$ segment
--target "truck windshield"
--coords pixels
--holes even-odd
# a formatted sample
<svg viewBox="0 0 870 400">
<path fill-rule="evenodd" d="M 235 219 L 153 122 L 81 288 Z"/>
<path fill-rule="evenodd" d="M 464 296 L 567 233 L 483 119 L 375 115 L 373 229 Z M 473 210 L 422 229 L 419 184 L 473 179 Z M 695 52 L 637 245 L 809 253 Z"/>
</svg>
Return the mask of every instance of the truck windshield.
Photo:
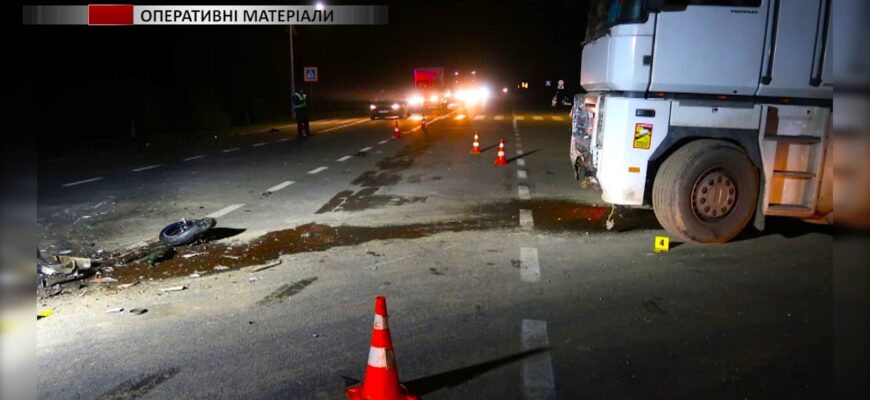
<svg viewBox="0 0 870 400">
<path fill-rule="evenodd" d="M 645 22 L 648 16 L 644 0 L 592 0 L 589 5 L 586 38 L 586 43 L 604 35 L 612 26 L 623 24 Z"/>
</svg>

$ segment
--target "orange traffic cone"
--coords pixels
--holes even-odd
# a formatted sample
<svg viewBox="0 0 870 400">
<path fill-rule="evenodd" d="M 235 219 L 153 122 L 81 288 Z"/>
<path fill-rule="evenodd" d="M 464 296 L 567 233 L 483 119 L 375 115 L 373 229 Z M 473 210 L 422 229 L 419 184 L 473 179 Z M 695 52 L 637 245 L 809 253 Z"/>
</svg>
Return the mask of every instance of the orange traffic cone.
<svg viewBox="0 0 870 400">
<path fill-rule="evenodd" d="M 505 157 L 505 153 L 504 140 L 505 139 L 501 138 L 500 139 L 498 150 L 497 157 L 494 163 L 496 165 L 507 165 L 507 161 Z"/>
<path fill-rule="evenodd" d="M 401 131 L 398 125 L 398 122 L 396 122 L 394 126 L 393 133 L 393 138 L 399 139 L 400 137 L 401 139 Z"/>
<path fill-rule="evenodd" d="M 418 400 L 418 397 L 408 393 L 407 389 L 399 383 L 398 376 L 389 329 L 386 305 L 386 300 L 384 296 L 376 296 L 374 323 L 370 350 L 364 379 L 362 384 L 351 387 L 346 390 L 346 397 L 351 400 Z"/>
<path fill-rule="evenodd" d="M 479 137 L 477 132 L 475 132 L 472 147 L 470 153 L 470 154 L 475 155 L 477 155 L 481 154 L 480 149 Z"/>
</svg>

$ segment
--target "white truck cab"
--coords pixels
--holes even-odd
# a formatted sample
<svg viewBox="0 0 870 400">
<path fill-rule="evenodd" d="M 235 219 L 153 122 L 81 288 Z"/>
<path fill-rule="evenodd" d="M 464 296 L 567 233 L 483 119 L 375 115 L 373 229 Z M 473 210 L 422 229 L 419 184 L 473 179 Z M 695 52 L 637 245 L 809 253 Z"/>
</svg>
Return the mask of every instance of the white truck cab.
<svg viewBox="0 0 870 400">
<path fill-rule="evenodd" d="M 596 181 L 605 202 L 628 206 L 652 206 L 661 225 L 680 239 L 706 243 L 727 241 L 738 235 L 752 219 L 758 229 L 763 229 L 765 215 L 781 215 L 829 223 L 833 221 L 831 166 L 832 97 L 831 0 L 596 0 L 591 2 L 587 34 L 582 53 L 581 84 L 589 93 L 575 97 L 570 158 L 578 177 Z"/>
</svg>

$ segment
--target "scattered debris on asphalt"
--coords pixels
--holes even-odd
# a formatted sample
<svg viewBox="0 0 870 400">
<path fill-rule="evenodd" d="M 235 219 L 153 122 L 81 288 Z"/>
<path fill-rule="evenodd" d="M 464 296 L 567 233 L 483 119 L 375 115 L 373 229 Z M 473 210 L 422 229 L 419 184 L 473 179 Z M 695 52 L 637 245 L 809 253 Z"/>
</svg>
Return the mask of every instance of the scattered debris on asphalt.
<svg viewBox="0 0 870 400">
<path fill-rule="evenodd" d="M 254 283 L 260 279 L 259 277 L 252 277 L 254 276 L 250 277 L 249 276 L 248 281 L 250 283 Z"/>
<path fill-rule="evenodd" d="M 148 312 L 148 309 L 144 308 L 135 308 L 130 310 L 130 313 L 137 315 L 140 315 Z"/>
<path fill-rule="evenodd" d="M 257 272 L 271 268 L 280 265 L 282 262 L 282 260 L 278 259 L 265 264 L 252 268 L 251 272 Z"/>
<path fill-rule="evenodd" d="M 170 259 L 174 254 L 174 250 L 169 247 L 165 247 L 161 246 L 154 250 L 143 256 L 133 260 L 132 263 L 147 262 L 151 265 L 155 265 L 160 262 Z"/>
<path fill-rule="evenodd" d="M 117 279 L 110 277 L 98 277 L 93 279 L 89 282 L 96 284 L 111 284 L 116 283 L 119 281 Z"/>
<path fill-rule="evenodd" d="M 37 313 L 37 320 L 38 320 L 49 317 L 50 316 L 54 314 L 54 310 L 48 309 L 47 309 Z"/>
<path fill-rule="evenodd" d="M 136 285 L 140 283 L 141 282 L 137 280 L 135 281 L 130 283 L 122 284 L 117 286 L 118 289 L 126 289 Z"/>
<path fill-rule="evenodd" d="M 163 288 L 160 289 L 161 292 L 167 292 L 182 291 L 187 289 L 187 286 L 183 285 L 178 285 L 180 286 L 174 286 Z"/>
<path fill-rule="evenodd" d="M 183 258 L 187 259 L 201 255 L 206 253 L 200 252 L 193 252 L 195 253 L 190 253 L 182 255 Z"/>
<path fill-rule="evenodd" d="M 214 271 L 225 271 L 230 269 L 229 267 L 221 265 L 218 265 L 213 268 Z"/>
<path fill-rule="evenodd" d="M 195 272 L 195 273 L 190 274 L 189 277 L 192 278 L 200 278 L 201 276 L 200 274 Z"/>
<path fill-rule="evenodd" d="M 120 313 L 124 311 L 124 308 L 120 307 L 116 307 L 118 308 L 113 308 L 106 310 L 106 313 Z"/>
<path fill-rule="evenodd" d="M 226 254 L 225 254 L 221 257 L 237 260 L 241 257 L 238 256 Z"/>
</svg>

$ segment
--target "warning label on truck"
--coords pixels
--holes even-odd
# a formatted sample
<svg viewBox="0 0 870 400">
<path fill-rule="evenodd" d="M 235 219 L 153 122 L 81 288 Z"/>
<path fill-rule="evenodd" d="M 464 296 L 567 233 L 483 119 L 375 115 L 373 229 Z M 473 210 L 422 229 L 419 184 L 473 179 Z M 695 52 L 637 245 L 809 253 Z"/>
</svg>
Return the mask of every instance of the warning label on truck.
<svg viewBox="0 0 870 400">
<path fill-rule="evenodd" d="M 635 126 L 634 138 L 633 143 L 633 148 L 644 149 L 650 149 L 653 129 L 653 125 L 644 123 L 637 123 Z"/>
</svg>

